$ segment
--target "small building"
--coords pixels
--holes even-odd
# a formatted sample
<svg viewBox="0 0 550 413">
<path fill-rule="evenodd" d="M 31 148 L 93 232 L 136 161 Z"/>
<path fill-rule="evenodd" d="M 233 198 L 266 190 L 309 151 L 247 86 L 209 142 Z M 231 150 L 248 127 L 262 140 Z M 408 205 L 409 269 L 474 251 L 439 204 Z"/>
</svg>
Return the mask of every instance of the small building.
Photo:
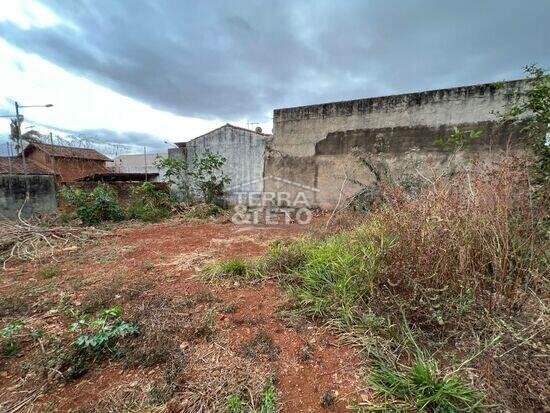
<svg viewBox="0 0 550 413">
<path fill-rule="evenodd" d="M 183 156 L 189 165 L 192 165 L 194 158 L 203 156 L 207 151 L 223 156 L 226 160 L 222 171 L 232 180 L 229 184 L 226 199 L 229 203 L 235 203 L 240 193 L 245 192 L 261 193 L 263 189 L 264 163 L 264 155 L 267 141 L 271 138 L 270 134 L 262 133 L 260 127 L 255 131 L 232 125 L 228 123 L 220 127 L 193 139 L 187 142 L 175 143 L 179 148 L 169 149 L 169 157 Z"/>
<path fill-rule="evenodd" d="M 147 175 L 155 176 L 157 180 L 162 180 L 164 176 L 164 170 L 156 166 L 155 163 L 158 159 L 163 159 L 168 157 L 168 153 L 144 153 L 140 154 L 135 154 L 119 155 L 111 162 L 107 162 L 107 167 L 116 173 L 146 174 Z M 151 181 L 151 176 L 147 180 Z"/>
<path fill-rule="evenodd" d="M 33 142 L 27 145 L 24 150 L 24 155 L 26 160 L 50 171 L 59 176 L 60 182 L 70 182 L 82 177 L 94 174 L 109 172 L 105 163 L 112 160 L 94 149 L 88 148 L 81 148 L 47 144 L 43 143 Z"/>
</svg>

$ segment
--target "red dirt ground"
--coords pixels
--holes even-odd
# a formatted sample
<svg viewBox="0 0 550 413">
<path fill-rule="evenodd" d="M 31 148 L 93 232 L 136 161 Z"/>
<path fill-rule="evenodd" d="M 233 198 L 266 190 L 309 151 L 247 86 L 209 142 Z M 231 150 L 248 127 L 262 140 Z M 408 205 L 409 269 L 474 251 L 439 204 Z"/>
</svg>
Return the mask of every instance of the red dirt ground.
<svg viewBox="0 0 550 413">
<path fill-rule="evenodd" d="M 290 328 L 278 315 L 278 309 L 285 301 L 284 292 L 275 284 L 269 282 L 256 286 L 210 285 L 191 277 L 207 263 L 237 257 L 253 257 L 261 254 L 271 240 L 298 236 L 305 231 L 305 226 L 295 225 L 270 227 L 260 226 L 241 226 L 228 223 L 215 223 L 170 221 L 165 223 L 116 229 L 112 235 L 102 239 L 97 245 L 87 246 L 77 252 L 59 254 L 55 266 L 62 271 L 56 282 L 54 294 L 68 290 L 70 299 L 79 306 L 83 292 L 69 289 L 73 285 L 95 286 L 115 277 L 122 283 L 146 277 L 151 283 L 147 295 L 191 296 L 209 292 L 224 304 L 235 303 L 236 311 L 230 314 L 216 314 L 216 324 L 231 344 L 231 349 L 237 352 L 242 343 L 263 329 L 280 349 L 279 358 L 269 363 L 277 378 L 276 385 L 282 412 L 344 412 L 349 402 L 365 397 L 361 392 L 362 383 L 358 374 L 361 361 L 359 356 L 352 348 L 339 344 L 335 337 L 321 327 L 311 324 Z M 39 411 L 49 405 L 55 405 L 55 411 L 67 411 L 93 403 L 109 388 L 131 386 L 139 377 L 159 375 L 158 369 L 126 369 L 114 362 L 93 369 L 80 379 L 72 382 L 47 386 L 36 399 L 21 410 L 32 409 Z M 18 288 L 35 287 L 44 283 L 39 276 L 43 263 L 21 263 L 9 269 L 6 276 L 0 278 L 0 296 L 8 294 Z M 4 363 L 0 360 L 3 372 L 0 376 L 0 400 L 21 399 L 21 392 L 29 388 L 21 377 L 19 361 Z M 322 407 L 320 402 L 323 395 L 329 391 L 335 392 L 337 402 L 330 406 Z M 306 342 L 311 344 L 311 361 L 304 361 L 300 353 Z"/>
</svg>

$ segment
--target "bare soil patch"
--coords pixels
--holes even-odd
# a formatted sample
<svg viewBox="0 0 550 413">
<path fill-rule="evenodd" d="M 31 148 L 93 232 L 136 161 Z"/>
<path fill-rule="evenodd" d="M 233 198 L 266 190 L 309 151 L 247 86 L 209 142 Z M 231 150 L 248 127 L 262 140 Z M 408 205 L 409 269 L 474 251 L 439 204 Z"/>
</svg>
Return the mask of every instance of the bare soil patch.
<svg viewBox="0 0 550 413">
<path fill-rule="evenodd" d="M 285 302 L 285 294 L 277 285 L 269 283 L 254 286 L 228 285 L 210 285 L 191 277 L 207 264 L 220 260 L 261 255 L 270 241 L 298 236 L 306 230 L 303 226 L 237 226 L 229 223 L 167 222 L 142 226 L 118 227 L 111 234 L 80 249 L 57 254 L 52 262 L 13 263 L 0 279 L 0 328 L 18 319 L 24 323 L 15 337 L 18 347 L 17 354 L 0 358 L 0 411 L 184 411 L 210 411 L 225 403 L 225 392 L 248 390 L 252 404 L 256 403 L 266 380 L 274 380 L 278 409 L 283 412 L 343 412 L 350 401 L 361 399 L 360 358 L 352 348 L 339 344 L 335 337 L 321 327 L 311 324 L 291 326 L 279 317 L 278 310 Z M 120 346 L 120 357 L 110 357 L 99 361 L 77 380 L 62 379 L 52 358 L 71 345 L 71 334 L 67 329 L 78 313 L 94 314 L 117 305 L 123 306 L 122 317 L 140 324 L 140 337 L 122 339 Z"/>
</svg>

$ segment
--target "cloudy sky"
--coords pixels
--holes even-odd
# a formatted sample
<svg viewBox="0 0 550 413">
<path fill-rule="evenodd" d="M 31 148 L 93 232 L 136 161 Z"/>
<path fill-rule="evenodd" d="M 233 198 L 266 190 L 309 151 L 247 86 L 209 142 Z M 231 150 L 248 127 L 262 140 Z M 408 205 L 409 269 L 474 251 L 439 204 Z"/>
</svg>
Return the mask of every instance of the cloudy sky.
<svg viewBox="0 0 550 413">
<path fill-rule="evenodd" d="M 550 0 L 465 0 L 458 2 L 435 0 L 272 0 L 190 1 L 170 0 L 8 0 L 0 7 L 0 114 L 10 114 L 15 100 L 23 104 L 53 103 L 53 109 L 25 109 L 26 124 L 61 132 L 79 134 L 121 144 L 145 145 L 153 149 L 166 147 L 162 142 L 187 140 L 227 122 L 247 127 L 247 122 L 259 122 L 264 130 L 271 131 L 271 111 L 276 108 L 463 85 L 521 77 L 521 67 L 530 62 L 550 67 Z M 9 133 L 8 121 L 0 118 L 0 136 Z"/>
</svg>

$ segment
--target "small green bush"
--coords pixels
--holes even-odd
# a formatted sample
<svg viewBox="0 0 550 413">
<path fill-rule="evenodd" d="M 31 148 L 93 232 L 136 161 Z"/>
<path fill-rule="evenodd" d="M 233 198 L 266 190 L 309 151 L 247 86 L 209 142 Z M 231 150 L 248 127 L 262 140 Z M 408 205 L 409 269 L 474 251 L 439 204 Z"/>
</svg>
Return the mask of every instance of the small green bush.
<svg viewBox="0 0 550 413">
<path fill-rule="evenodd" d="M 67 356 L 65 361 L 66 369 L 65 376 L 72 378 L 78 378 L 88 371 L 89 367 L 95 362 L 103 360 L 106 356 L 119 356 L 117 344 L 119 339 L 124 337 L 138 334 L 139 329 L 136 324 L 126 322 L 120 319 L 122 309 L 119 305 L 115 307 L 101 310 L 97 318 L 92 319 L 88 316 L 84 316 L 70 326 L 70 330 L 78 333 L 72 344 L 72 350 Z"/>
<path fill-rule="evenodd" d="M 265 384 L 262 392 L 260 405 L 255 409 L 247 399 L 248 395 L 240 392 L 233 393 L 226 397 L 226 403 L 227 411 L 231 413 L 246 413 L 250 412 L 269 413 L 276 413 L 277 409 L 276 405 L 277 401 L 277 395 L 275 386 L 272 379 L 268 379 Z"/>
<path fill-rule="evenodd" d="M 62 188 L 59 193 L 61 198 L 70 209 L 75 213 L 77 218 L 81 220 L 84 225 L 93 225 L 105 221 L 120 221 L 124 219 L 124 212 L 119 203 L 117 193 L 110 185 L 100 183 L 94 188 L 91 193 L 86 193 L 83 189 L 70 187 Z"/>
<path fill-rule="evenodd" d="M 20 320 L 16 320 L 8 324 L 0 330 L 0 355 L 5 357 L 9 357 L 13 356 L 17 354 L 19 350 L 19 345 L 16 336 L 23 326 L 24 322 Z"/>
<path fill-rule="evenodd" d="M 127 212 L 130 219 L 139 219 L 146 222 L 157 222 L 169 216 L 172 208 L 173 201 L 168 193 L 158 188 L 153 184 L 149 182 L 146 182 L 141 185 L 136 187 L 132 187 L 131 194 L 133 201 L 128 207 Z"/>
</svg>

